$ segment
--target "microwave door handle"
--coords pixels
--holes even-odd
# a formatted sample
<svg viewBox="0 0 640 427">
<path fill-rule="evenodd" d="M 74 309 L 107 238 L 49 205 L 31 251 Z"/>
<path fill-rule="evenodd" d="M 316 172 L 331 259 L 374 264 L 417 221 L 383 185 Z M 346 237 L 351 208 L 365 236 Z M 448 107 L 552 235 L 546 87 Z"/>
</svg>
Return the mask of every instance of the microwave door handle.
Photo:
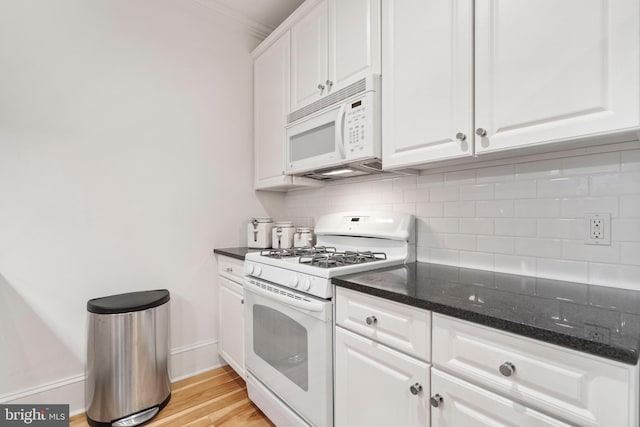
<svg viewBox="0 0 640 427">
<path fill-rule="evenodd" d="M 340 108 L 338 113 L 338 117 L 336 123 L 336 138 L 337 144 L 340 154 L 342 158 L 346 158 L 344 142 L 344 119 L 346 107 L 346 104 L 343 103 Z"/>
</svg>

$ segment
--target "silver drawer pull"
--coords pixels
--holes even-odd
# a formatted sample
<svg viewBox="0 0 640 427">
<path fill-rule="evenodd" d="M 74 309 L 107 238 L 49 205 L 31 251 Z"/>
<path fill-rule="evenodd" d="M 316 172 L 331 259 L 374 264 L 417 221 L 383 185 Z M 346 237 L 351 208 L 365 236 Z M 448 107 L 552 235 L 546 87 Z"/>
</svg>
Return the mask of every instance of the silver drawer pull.
<svg viewBox="0 0 640 427">
<path fill-rule="evenodd" d="M 367 325 L 375 325 L 377 322 L 377 318 L 374 316 L 370 316 L 366 318 L 366 321 Z"/>
<path fill-rule="evenodd" d="M 430 398 L 430 405 L 437 408 L 443 402 L 443 398 L 441 395 L 437 394 L 436 394 Z"/>
<path fill-rule="evenodd" d="M 229 267 L 225 268 L 225 271 L 229 273 L 232 273 L 233 272 L 233 268 L 232 267 Z"/>
<path fill-rule="evenodd" d="M 500 373 L 504 376 L 508 377 L 512 375 L 515 371 L 516 369 L 514 365 L 510 362 L 504 362 L 499 368 Z"/>
<path fill-rule="evenodd" d="M 415 384 L 410 386 L 410 391 L 413 395 L 417 395 L 419 393 L 423 390 L 423 388 L 419 383 L 415 383 Z"/>
</svg>

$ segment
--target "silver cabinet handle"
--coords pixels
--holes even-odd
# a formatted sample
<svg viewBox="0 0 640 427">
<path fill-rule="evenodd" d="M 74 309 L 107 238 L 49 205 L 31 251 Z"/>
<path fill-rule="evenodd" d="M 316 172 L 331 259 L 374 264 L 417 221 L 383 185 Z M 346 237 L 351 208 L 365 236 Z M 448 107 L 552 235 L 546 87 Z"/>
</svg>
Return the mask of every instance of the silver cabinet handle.
<svg viewBox="0 0 640 427">
<path fill-rule="evenodd" d="M 225 268 L 225 271 L 229 273 L 232 273 L 233 272 L 233 268 L 229 267 Z"/>
<path fill-rule="evenodd" d="M 516 369 L 514 365 L 510 362 L 504 362 L 499 368 L 500 373 L 504 376 L 508 377 L 512 375 L 515 371 Z"/>
<path fill-rule="evenodd" d="M 437 408 L 443 402 L 443 398 L 441 395 L 437 394 L 436 394 L 430 398 L 430 402 L 432 406 Z"/>
<path fill-rule="evenodd" d="M 481 137 L 485 137 L 487 134 L 486 130 L 482 128 L 477 128 L 475 134 Z"/>
<path fill-rule="evenodd" d="M 245 300 L 244 302 L 244 299 L 241 299 L 241 304 L 244 304 Z"/>
<path fill-rule="evenodd" d="M 460 132 L 459 131 L 456 135 L 456 139 L 462 142 L 466 140 L 466 135 L 464 133 Z"/>
<path fill-rule="evenodd" d="M 319 83 L 317 87 L 320 91 L 322 91 L 326 88 L 325 87 L 323 84 Z"/>
<path fill-rule="evenodd" d="M 326 80 L 326 86 L 330 89 L 332 87 L 333 83 L 331 80 Z"/>
<path fill-rule="evenodd" d="M 410 391 L 413 395 L 417 395 L 419 393 L 423 390 L 423 388 L 419 383 L 415 383 L 415 384 L 410 386 Z"/>
<path fill-rule="evenodd" d="M 377 318 L 374 316 L 370 316 L 366 318 L 366 321 L 367 325 L 375 325 L 377 322 Z"/>
</svg>

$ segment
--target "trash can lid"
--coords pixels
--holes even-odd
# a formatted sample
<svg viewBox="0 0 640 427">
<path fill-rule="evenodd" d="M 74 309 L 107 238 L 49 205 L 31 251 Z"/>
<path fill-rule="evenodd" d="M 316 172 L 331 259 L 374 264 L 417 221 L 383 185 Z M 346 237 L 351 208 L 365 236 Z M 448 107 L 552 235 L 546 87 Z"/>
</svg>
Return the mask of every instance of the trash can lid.
<svg viewBox="0 0 640 427">
<path fill-rule="evenodd" d="M 162 305 L 170 300 L 170 294 L 168 290 L 164 289 L 160 290 L 142 291 L 137 292 L 127 293 L 92 299 L 87 302 L 87 310 L 92 313 L 103 314 L 115 314 L 140 311 L 156 307 Z"/>
</svg>

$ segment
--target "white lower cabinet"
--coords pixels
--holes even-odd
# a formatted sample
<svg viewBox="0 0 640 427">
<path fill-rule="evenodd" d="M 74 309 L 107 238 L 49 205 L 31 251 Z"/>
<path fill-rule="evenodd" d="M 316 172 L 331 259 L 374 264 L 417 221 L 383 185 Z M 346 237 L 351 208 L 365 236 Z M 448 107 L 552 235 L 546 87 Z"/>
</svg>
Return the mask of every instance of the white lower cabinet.
<svg viewBox="0 0 640 427">
<path fill-rule="evenodd" d="M 335 345 L 336 358 L 335 365 L 335 427 L 384 426 L 424 427 L 429 425 L 429 365 L 423 362 L 337 326 L 336 328 Z"/>
<path fill-rule="evenodd" d="M 243 268 L 243 261 L 220 256 L 218 258 L 219 274 L 218 278 L 219 284 L 218 306 L 219 310 L 218 353 L 241 377 L 245 379 L 244 356 L 244 319 L 243 315 L 244 295 L 244 290 L 242 286 Z"/>
<path fill-rule="evenodd" d="M 496 427 L 500 426 L 529 427 L 541 427 L 545 426 L 566 427 L 570 425 L 479 387 L 432 367 L 431 374 L 432 403 L 431 416 L 431 427 Z"/>
</svg>

